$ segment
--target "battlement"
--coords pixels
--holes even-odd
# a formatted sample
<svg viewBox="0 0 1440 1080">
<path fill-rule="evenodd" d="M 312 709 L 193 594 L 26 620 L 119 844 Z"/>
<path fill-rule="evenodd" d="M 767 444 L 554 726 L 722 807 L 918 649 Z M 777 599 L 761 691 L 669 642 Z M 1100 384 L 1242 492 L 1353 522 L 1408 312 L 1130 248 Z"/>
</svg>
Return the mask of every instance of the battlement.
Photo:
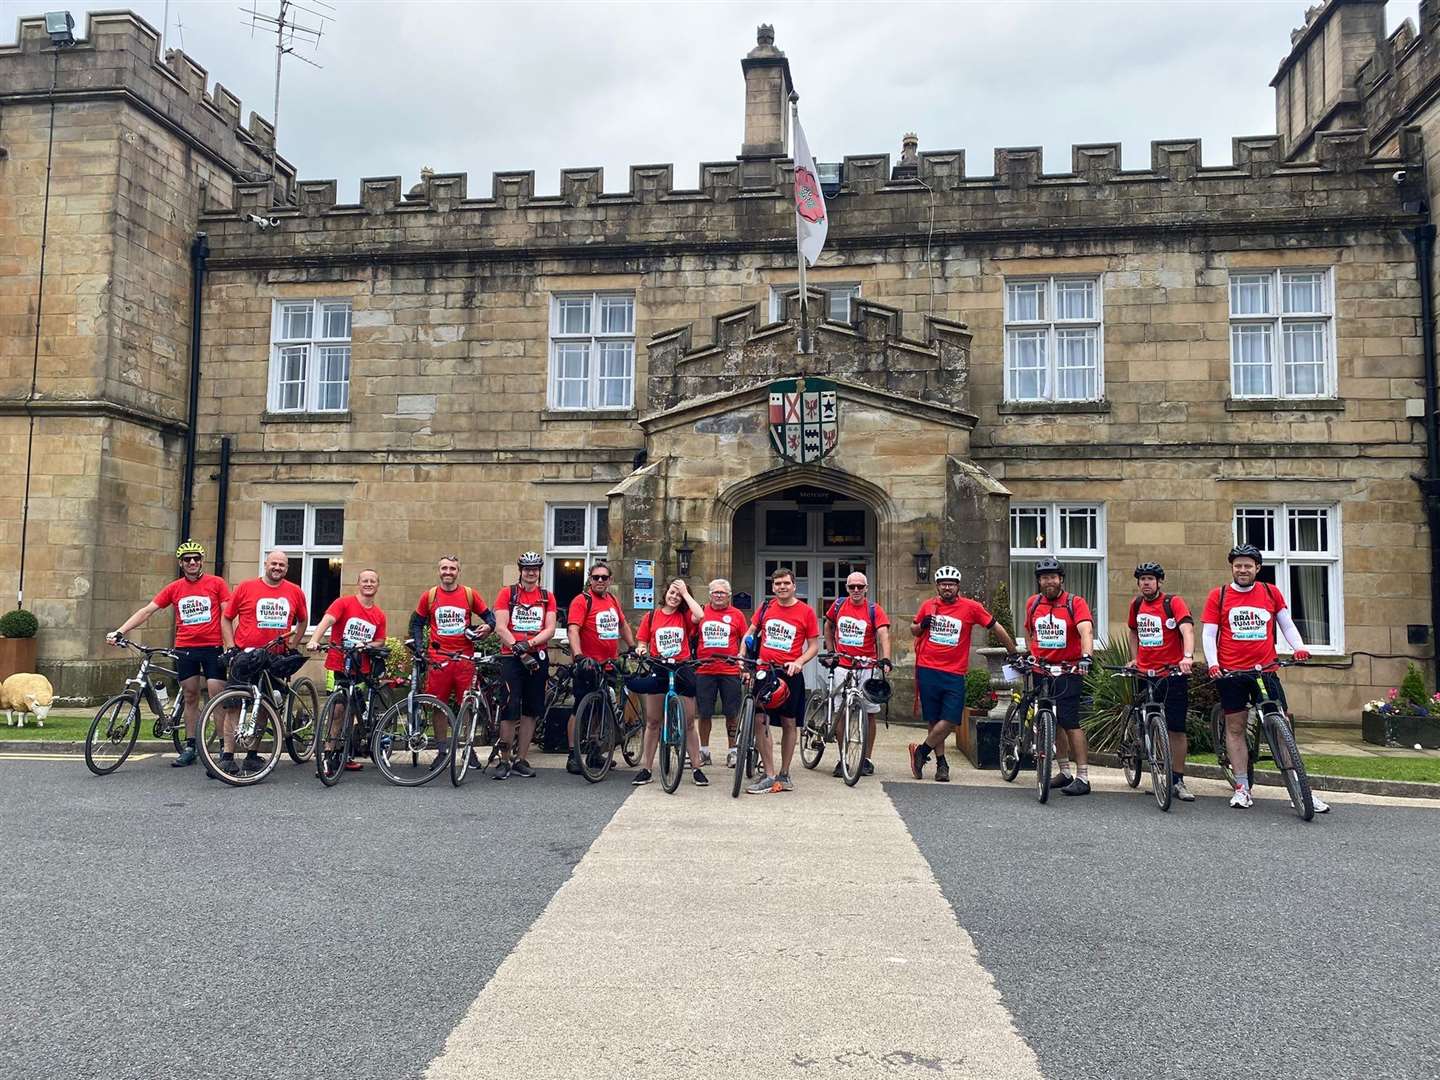
<svg viewBox="0 0 1440 1080">
<path fill-rule="evenodd" d="M 1429 99 L 1440 76 L 1440 0 L 1423 0 L 1420 8 L 1421 24 L 1419 28 L 1408 18 L 1378 45 L 1374 53 L 1357 72 L 1357 85 L 1363 96 L 1363 116 L 1371 150 L 1378 152 L 1392 151 L 1406 118 L 1416 115 Z"/>
<path fill-rule="evenodd" d="M 53 74 L 56 98 L 62 102 L 124 97 L 223 165 L 240 183 L 269 175 L 269 153 L 275 138 L 273 123 L 252 111 L 242 126 L 242 102 L 219 82 L 209 89 L 207 70 L 177 48 L 160 55 L 160 33 L 140 16 L 130 11 L 91 12 L 75 44 L 57 51 L 46 33 L 42 16 L 20 18 L 14 44 L 0 44 L 0 103 L 48 99 Z M 294 167 L 282 157 L 276 163 L 284 199 L 293 189 Z"/>
</svg>

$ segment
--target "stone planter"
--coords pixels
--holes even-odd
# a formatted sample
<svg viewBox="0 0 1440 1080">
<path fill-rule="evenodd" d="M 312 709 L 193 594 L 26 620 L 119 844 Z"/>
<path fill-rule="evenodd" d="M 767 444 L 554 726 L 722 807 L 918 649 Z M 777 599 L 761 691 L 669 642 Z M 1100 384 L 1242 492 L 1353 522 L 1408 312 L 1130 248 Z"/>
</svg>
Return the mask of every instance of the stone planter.
<svg viewBox="0 0 1440 1080">
<path fill-rule="evenodd" d="M 1369 743 L 1382 746 L 1396 746 L 1412 749 L 1417 744 L 1426 749 L 1440 749 L 1440 717 L 1415 714 L 1390 714 L 1368 711 L 1362 713 L 1362 738 Z"/>
<path fill-rule="evenodd" d="M 0 637 L 0 681 L 15 673 L 31 673 L 36 671 L 37 639 L 33 637 L 27 638 L 8 638 Z"/>
</svg>

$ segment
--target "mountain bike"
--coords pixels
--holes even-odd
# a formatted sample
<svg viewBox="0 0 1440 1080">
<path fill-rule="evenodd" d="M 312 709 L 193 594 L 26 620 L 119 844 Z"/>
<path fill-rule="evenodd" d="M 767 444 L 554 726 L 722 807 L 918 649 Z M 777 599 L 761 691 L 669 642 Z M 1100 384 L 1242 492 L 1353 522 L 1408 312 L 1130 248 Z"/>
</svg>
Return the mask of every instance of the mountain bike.
<svg viewBox="0 0 1440 1080">
<path fill-rule="evenodd" d="M 694 660 L 674 662 L 647 655 L 641 663 L 667 678 L 667 687 L 664 695 L 659 747 L 659 765 L 662 788 L 670 795 L 677 790 L 684 775 L 687 729 L 684 702 L 677 688 L 677 676 L 681 671 L 688 670 L 693 673 L 701 661 Z"/>
<path fill-rule="evenodd" d="M 588 782 L 597 783 L 605 779 L 612 765 L 615 750 L 620 748 L 627 764 L 633 767 L 640 759 L 643 720 L 638 713 L 638 696 L 631 693 L 625 685 L 625 676 L 635 673 L 636 663 L 630 656 L 595 663 L 600 675 L 600 686 L 582 699 L 575 709 L 575 748 L 581 773 Z"/>
<path fill-rule="evenodd" d="M 317 719 L 316 775 L 326 787 L 335 786 L 350 760 L 364 753 L 369 744 L 375 718 L 390 706 L 383 691 L 384 665 L 389 650 L 383 645 L 337 645 L 326 642 L 324 650 L 342 653 L 344 674 L 349 685 L 336 688 L 327 699 Z M 363 671 L 365 658 L 370 661 L 368 672 Z"/>
<path fill-rule="evenodd" d="M 128 758 L 137 740 L 142 720 L 141 706 L 142 700 L 154 716 L 153 735 L 156 739 L 170 738 L 178 754 L 182 751 L 185 734 L 184 717 L 184 695 L 177 689 L 173 704 L 169 699 L 169 689 L 157 675 L 178 679 L 177 672 L 155 662 L 157 657 L 174 660 L 178 654 L 172 648 L 148 648 L 118 635 L 112 644 L 131 649 L 141 657 L 137 673 L 127 680 L 124 691 L 106 700 L 98 710 L 87 732 L 84 747 L 85 763 L 92 773 L 101 777 L 113 772 Z"/>
<path fill-rule="evenodd" d="M 1303 821 L 1311 821 L 1315 812 L 1312 790 L 1289 720 L 1279 702 L 1272 698 L 1264 676 L 1282 668 L 1301 663 L 1294 660 L 1279 660 L 1270 664 L 1244 670 L 1221 670 L 1220 678 L 1253 678 L 1259 688 L 1260 702 L 1249 706 L 1245 726 L 1248 755 L 1248 773 L 1253 779 L 1255 765 L 1259 757 L 1259 733 L 1263 731 L 1275 765 L 1281 775 L 1292 802 L 1292 807 Z M 1225 735 L 1225 714 L 1218 703 L 1212 711 L 1212 730 L 1217 760 L 1233 788 L 1236 774 L 1229 759 Z"/>
<path fill-rule="evenodd" d="M 844 678 L 837 687 L 824 686 L 811 690 L 799 739 L 801 760 L 807 769 L 816 769 L 828 742 L 836 742 L 840 759 L 841 775 L 847 786 L 854 786 L 862 774 L 865 743 L 869 736 L 870 715 L 865 708 L 868 702 L 861 687 L 861 674 L 868 670 L 879 670 L 877 661 L 827 651 L 816 658 L 818 663 L 829 670 L 846 669 Z M 837 736 L 837 717 L 843 717 L 845 736 L 842 744 Z M 842 701 L 837 709 L 835 702 L 837 697 Z"/>
<path fill-rule="evenodd" d="M 209 773 L 231 786 L 249 786 L 264 780 L 276 765 L 282 747 L 296 764 L 307 763 L 314 751 L 318 696 L 314 683 L 306 677 L 293 678 L 307 660 L 303 654 L 282 650 L 289 634 L 281 634 L 264 646 L 231 652 L 228 657 L 228 688 L 208 702 L 197 725 L 197 750 Z M 231 758 L 221 758 L 228 740 L 235 755 Z"/>
<path fill-rule="evenodd" d="M 742 655 L 733 659 L 742 667 L 750 669 L 751 675 L 745 682 L 739 718 L 736 745 L 736 764 L 732 780 L 732 797 L 738 798 L 745 780 L 754 776 L 758 763 L 758 750 L 756 742 L 756 695 L 767 679 L 776 677 L 780 666 L 767 661 L 754 660 Z M 760 710 L 761 724 L 769 724 L 769 715 Z"/>
<path fill-rule="evenodd" d="M 490 757 L 481 768 L 483 772 L 496 759 L 499 751 L 499 720 L 508 697 L 508 688 L 501 675 L 498 655 L 484 656 L 477 653 L 467 658 L 472 662 L 474 674 L 470 685 L 466 690 L 457 709 L 452 751 L 449 764 L 451 784 L 457 787 L 463 784 L 469 772 L 475 745 L 490 745 Z"/>
<path fill-rule="evenodd" d="M 1048 663 L 1025 655 L 1012 658 L 1007 662 L 1023 674 L 1024 690 L 1016 694 L 1003 720 L 1000 738 L 1000 774 L 1005 781 L 1013 782 L 1018 775 L 1023 757 L 1030 753 L 1034 759 L 1037 800 L 1043 804 L 1048 801 L 1055 756 L 1056 717 L 1054 681 L 1062 676 L 1079 672 L 1079 666 L 1069 663 Z"/>
<path fill-rule="evenodd" d="M 437 777 L 447 766 L 447 750 L 441 747 L 441 729 L 453 735 L 454 717 L 447 705 L 434 696 L 422 692 L 426 672 L 431 665 L 440 666 L 447 662 L 426 659 L 423 648 L 410 639 L 405 642 L 413 658 L 408 694 L 389 708 L 374 726 L 370 746 L 372 760 L 386 780 L 399 786 L 418 787 Z"/>
<path fill-rule="evenodd" d="M 1187 677 L 1176 664 L 1154 669 L 1142 670 L 1132 665 L 1109 668 L 1114 678 L 1132 677 L 1137 680 L 1140 692 L 1131 703 L 1124 724 L 1118 753 L 1126 782 L 1133 789 L 1139 786 L 1143 767 L 1148 767 L 1152 790 L 1157 804 L 1162 812 L 1168 811 L 1172 804 L 1172 766 L 1169 734 L 1166 723 L 1164 700 L 1157 697 L 1157 691 L 1163 679 L 1170 677 Z"/>
</svg>

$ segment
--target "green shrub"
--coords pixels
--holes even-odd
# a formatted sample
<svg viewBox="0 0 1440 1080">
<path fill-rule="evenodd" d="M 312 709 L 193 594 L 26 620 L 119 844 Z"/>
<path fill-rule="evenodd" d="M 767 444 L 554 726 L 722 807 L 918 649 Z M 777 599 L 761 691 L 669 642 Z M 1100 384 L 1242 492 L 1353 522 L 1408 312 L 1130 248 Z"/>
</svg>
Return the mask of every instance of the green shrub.
<svg viewBox="0 0 1440 1080">
<path fill-rule="evenodd" d="M 1082 703 L 1081 722 L 1091 751 L 1110 752 L 1118 747 L 1124 728 L 1125 719 L 1134 696 L 1134 681 L 1127 678 L 1114 678 L 1107 668 L 1128 665 L 1132 659 L 1128 634 L 1094 648 L 1092 670 L 1085 680 Z"/>
<path fill-rule="evenodd" d="M 991 676 L 987 668 L 969 670 L 966 679 L 966 707 L 978 713 L 988 713 L 994 703 L 994 697 L 991 681 Z"/>
<path fill-rule="evenodd" d="M 7 638 L 31 638 L 37 634 L 39 627 L 38 619 L 30 612 L 22 609 L 15 609 L 0 616 L 0 636 Z"/>
<path fill-rule="evenodd" d="M 1192 671 L 1189 682 L 1189 707 L 1187 718 L 1188 752 L 1192 754 L 1201 753 L 1214 753 L 1214 748 L 1211 727 L 1211 713 L 1219 701 L 1214 681 L 1210 680 L 1202 663 L 1197 662 Z"/>
<path fill-rule="evenodd" d="M 1428 697 L 1423 676 L 1417 665 L 1412 662 L 1408 664 L 1406 673 L 1399 689 L 1399 698 L 1419 710 L 1425 710 L 1430 703 Z M 4 619 L 0 619 L 0 632 L 3 632 Z M 15 636 L 7 633 L 6 636 Z"/>
<path fill-rule="evenodd" d="M 1002 581 L 996 586 L 989 610 L 999 624 L 1013 637 L 1015 633 L 1014 619 L 1008 586 L 1008 582 Z"/>
</svg>

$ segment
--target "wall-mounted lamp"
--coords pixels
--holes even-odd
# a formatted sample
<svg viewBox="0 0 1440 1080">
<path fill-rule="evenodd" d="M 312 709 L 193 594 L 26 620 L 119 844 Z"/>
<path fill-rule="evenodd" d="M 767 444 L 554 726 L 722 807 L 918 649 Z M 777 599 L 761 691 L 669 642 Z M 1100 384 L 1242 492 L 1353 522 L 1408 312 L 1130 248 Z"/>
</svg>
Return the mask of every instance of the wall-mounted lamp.
<svg viewBox="0 0 1440 1080">
<path fill-rule="evenodd" d="M 678 576 L 687 579 L 691 571 L 694 548 L 689 541 L 687 529 L 680 545 L 675 548 L 677 558 Z"/>
<path fill-rule="evenodd" d="M 68 11 L 53 11 L 44 13 L 44 25 L 53 45 L 58 47 L 63 46 L 70 46 L 75 44 L 74 30 L 74 19 Z"/>
<path fill-rule="evenodd" d="M 928 584 L 931 579 L 931 564 L 933 553 L 927 548 L 923 532 L 917 534 L 917 549 L 913 554 L 916 584 Z"/>
</svg>

